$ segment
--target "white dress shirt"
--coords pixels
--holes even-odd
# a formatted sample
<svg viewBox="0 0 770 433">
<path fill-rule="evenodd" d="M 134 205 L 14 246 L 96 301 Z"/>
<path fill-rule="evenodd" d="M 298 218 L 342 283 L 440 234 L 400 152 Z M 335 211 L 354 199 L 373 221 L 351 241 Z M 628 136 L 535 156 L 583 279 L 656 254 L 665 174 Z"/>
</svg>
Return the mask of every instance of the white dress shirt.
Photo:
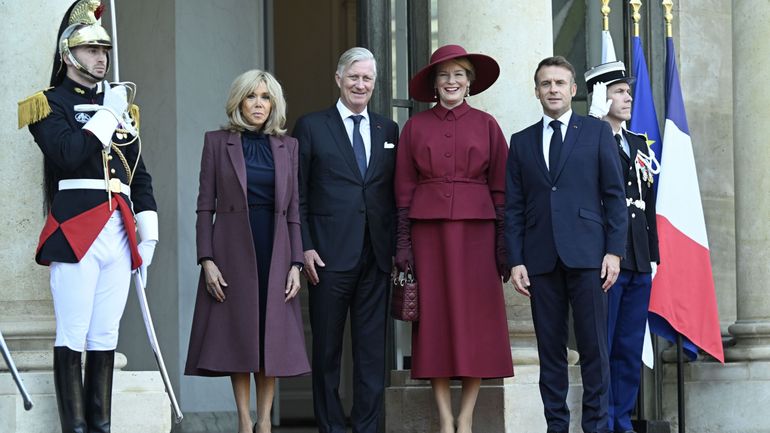
<svg viewBox="0 0 770 433">
<path fill-rule="evenodd" d="M 351 147 L 353 142 L 354 120 L 349 116 L 356 115 L 362 115 L 363 119 L 361 120 L 359 128 L 363 139 L 367 163 L 368 164 L 371 153 L 371 145 L 370 122 L 368 111 L 366 107 L 362 113 L 354 113 L 350 110 L 338 99 L 336 107 L 343 121 Z"/>
<path fill-rule="evenodd" d="M 562 141 L 566 143 L 566 135 L 570 119 L 573 111 L 570 109 L 557 119 L 554 119 L 546 115 L 543 116 L 543 140 L 542 145 L 544 158 L 546 167 L 550 169 L 549 164 L 549 160 L 550 142 L 554 131 L 552 129 L 550 125 L 550 121 L 557 120 L 561 122 L 561 127 Z M 565 151 L 563 147 L 561 151 Z"/>
</svg>

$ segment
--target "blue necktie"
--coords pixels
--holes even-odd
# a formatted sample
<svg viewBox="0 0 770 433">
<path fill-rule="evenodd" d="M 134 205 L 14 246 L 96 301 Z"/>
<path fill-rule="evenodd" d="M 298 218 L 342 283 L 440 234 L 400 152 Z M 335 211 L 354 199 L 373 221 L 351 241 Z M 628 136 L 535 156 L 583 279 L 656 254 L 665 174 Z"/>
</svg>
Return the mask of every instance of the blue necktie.
<svg viewBox="0 0 770 433">
<path fill-rule="evenodd" d="M 561 128 L 561 122 L 557 120 L 552 120 L 549 124 L 553 131 L 550 143 L 549 154 L 549 172 L 553 180 L 556 173 L 560 155 L 561 154 L 563 142 Z"/>
<path fill-rule="evenodd" d="M 364 116 L 362 115 L 351 115 L 350 117 L 354 122 L 354 128 L 352 136 L 353 148 L 357 164 L 362 177 L 364 177 L 367 169 L 367 160 L 365 150 L 364 141 L 360 131 L 360 123 Z"/>
</svg>

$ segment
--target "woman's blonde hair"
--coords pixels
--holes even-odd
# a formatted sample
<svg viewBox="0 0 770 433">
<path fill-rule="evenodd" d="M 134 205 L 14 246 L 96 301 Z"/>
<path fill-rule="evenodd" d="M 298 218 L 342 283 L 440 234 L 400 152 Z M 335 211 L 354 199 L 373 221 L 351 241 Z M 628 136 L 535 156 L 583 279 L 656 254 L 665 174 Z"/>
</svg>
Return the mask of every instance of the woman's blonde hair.
<svg viewBox="0 0 770 433">
<path fill-rule="evenodd" d="M 256 130 L 254 126 L 245 121 L 240 109 L 242 102 L 250 94 L 254 92 L 260 83 L 265 83 L 271 104 L 270 113 L 262 129 L 265 134 L 276 135 L 285 135 L 286 110 L 287 106 L 280 83 L 270 73 L 256 69 L 244 72 L 233 81 L 226 104 L 226 113 L 228 117 L 228 124 L 222 128 L 232 131 Z"/>
</svg>

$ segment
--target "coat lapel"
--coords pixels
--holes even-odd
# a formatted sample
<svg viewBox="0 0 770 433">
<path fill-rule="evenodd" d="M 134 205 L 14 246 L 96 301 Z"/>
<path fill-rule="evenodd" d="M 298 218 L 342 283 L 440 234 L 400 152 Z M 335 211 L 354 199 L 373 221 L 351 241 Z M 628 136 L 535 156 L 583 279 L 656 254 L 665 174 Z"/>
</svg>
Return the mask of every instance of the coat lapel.
<svg viewBox="0 0 770 433">
<path fill-rule="evenodd" d="M 357 164 L 351 143 L 342 120 L 336 107 L 332 107 L 327 113 L 327 125 L 341 156 L 346 162 L 351 170 L 357 178 L 363 181 Z"/>
<path fill-rule="evenodd" d="M 551 179 L 548 169 L 545 162 L 543 151 L 543 124 L 542 119 L 530 128 L 532 136 L 531 140 L 533 144 L 531 148 L 535 160 L 542 173 L 550 183 Z"/>
<path fill-rule="evenodd" d="M 227 144 L 227 152 L 231 163 L 241 186 L 244 198 L 246 195 L 246 174 L 245 161 L 243 153 L 242 142 L 240 133 L 235 132 L 231 132 L 228 137 Z"/>
<path fill-rule="evenodd" d="M 379 118 L 370 112 L 369 114 L 370 130 L 370 135 L 371 139 L 370 143 L 371 151 L 368 165 L 366 173 L 365 180 L 369 180 L 374 174 L 375 170 L 383 152 L 384 142 L 384 133 L 382 127 L 382 123 Z"/>
<path fill-rule="evenodd" d="M 285 200 L 286 190 L 288 184 L 287 180 L 288 176 L 286 175 L 290 172 L 289 165 L 290 165 L 288 152 L 285 143 L 280 139 L 270 134 L 269 141 L 273 157 L 274 165 L 275 191 L 275 202 L 276 210 L 283 207 L 283 203 L 289 200 Z"/>
<path fill-rule="evenodd" d="M 557 180 L 575 146 L 578 137 L 581 131 L 582 119 L 580 116 L 573 114 L 570 119 L 563 146 L 561 152 L 554 182 Z"/>
</svg>

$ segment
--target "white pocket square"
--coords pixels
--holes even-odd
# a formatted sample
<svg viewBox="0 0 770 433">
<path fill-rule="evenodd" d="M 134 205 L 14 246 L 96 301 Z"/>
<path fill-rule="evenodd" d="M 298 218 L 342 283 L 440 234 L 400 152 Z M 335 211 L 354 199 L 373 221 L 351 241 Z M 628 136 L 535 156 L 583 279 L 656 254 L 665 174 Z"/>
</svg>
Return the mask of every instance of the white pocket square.
<svg viewBox="0 0 770 433">
<path fill-rule="evenodd" d="M 389 142 L 385 142 L 384 144 L 384 148 L 387 149 L 392 149 L 396 146 L 394 144 Z"/>
</svg>

